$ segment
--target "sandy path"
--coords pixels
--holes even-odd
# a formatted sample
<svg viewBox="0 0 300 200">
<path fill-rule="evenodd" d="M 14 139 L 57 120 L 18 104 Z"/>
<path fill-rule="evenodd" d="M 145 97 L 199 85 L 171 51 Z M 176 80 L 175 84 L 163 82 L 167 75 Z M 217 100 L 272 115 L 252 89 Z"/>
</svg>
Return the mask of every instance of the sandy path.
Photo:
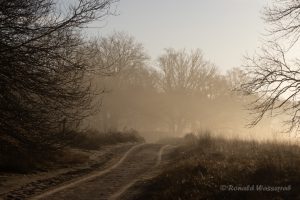
<svg viewBox="0 0 300 200">
<path fill-rule="evenodd" d="M 133 147 L 127 152 L 124 155 L 116 164 L 111 167 L 107 169 L 88 176 L 76 181 L 47 192 L 33 198 L 31 199 L 47 199 L 56 200 L 66 199 L 79 200 L 87 199 L 91 200 L 95 199 L 99 200 L 104 199 L 116 199 L 123 193 L 132 185 L 136 182 L 141 175 L 155 167 L 160 163 L 163 151 L 167 146 L 164 146 L 156 144 L 142 144 Z"/>
</svg>

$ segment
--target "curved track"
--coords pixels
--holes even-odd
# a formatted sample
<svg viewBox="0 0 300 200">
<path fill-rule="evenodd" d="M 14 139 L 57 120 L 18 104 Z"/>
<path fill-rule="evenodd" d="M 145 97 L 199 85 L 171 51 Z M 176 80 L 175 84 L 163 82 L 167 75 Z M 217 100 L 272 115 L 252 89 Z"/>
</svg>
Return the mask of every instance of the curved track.
<svg viewBox="0 0 300 200">
<path fill-rule="evenodd" d="M 160 163 L 164 149 L 169 147 L 156 144 L 141 144 L 133 147 L 125 153 L 123 157 L 115 164 L 107 169 L 87 176 L 63 186 L 54 189 L 32 198 L 33 199 L 44 199 L 59 200 L 63 199 L 82 200 L 88 199 L 91 200 L 117 199 L 121 195 L 137 181 L 139 177 L 149 170 L 153 169 L 153 167 L 157 167 Z"/>
</svg>

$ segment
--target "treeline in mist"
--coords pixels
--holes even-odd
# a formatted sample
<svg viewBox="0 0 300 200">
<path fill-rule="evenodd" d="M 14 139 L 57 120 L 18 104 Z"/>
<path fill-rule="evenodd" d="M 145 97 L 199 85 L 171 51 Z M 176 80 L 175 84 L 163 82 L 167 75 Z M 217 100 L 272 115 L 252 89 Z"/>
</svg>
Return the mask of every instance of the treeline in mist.
<svg viewBox="0 0 300 200">
<path fill-rule="evenodd" d="M 96 78 L 93 83 L 104 91 L 101 101 L 101 108 L 99 114 L 90 119 L 89 124 L 96 129 L 103 131 L 134 129 L 140 131 L 148 139 L 170 136 L 179 136 L 191 131 L 207 129 L 226 134 L 245 133 L 250 132 L 245 128 L 250 117 L 246 105 L 253 100 L 254 96 L 246 97 L 234 90 L 247 78 L 245 73 L 239 68 L 234 68 L 222 74 L 216 65 L 210 62 L 199 49 L 193 50 L 182 49 L 178 50 L 167 48 L 157 59 L 151 59 L 147 54 L 142 44 L 138 42 L 132 37 L 123 33 L 115 33 L 109 36 L 92 40 L 93 47 L 98 53 L 93 62 L 107 67 L 106 77 Z M 256 130 L 270 131 L 270 121 L 266 120 Z"/>
<path fill-rule="evenodd" d="M 91 21 L 105 18 L 110 12 L 110 6 L 117 1 L 111 0 L 79 0 L 67 6 L 59 5 L 55 2 L 50 0 L 25 0 L 12 1 L 0 1 L 0 114 L 1 152 L 11 152 L 10 145 L 23 146 L 27 149 L 37 149 L 52 146 L 59 148 L 65 145 L 66 139 L 76 131 L 81 131 L 88 127 L 104 132 L 115 130 L 129 130 L 133 129 L 156 136 L 173 135 L 180 135 L 186 132 L 202 129 L 210 129 L 226 131 L 240 131 L 246 124 L 247 111 L 243 110 L 243 106 L 248 103 L 252 96 L 246 98 L 232 90 L 246 78 L 241 69 L 233 69 L 222 75 L 215 65 L 205 58 L 200 50 L 177 50 L 170 48 L 165 50 L 158 58 L 150 59 L 142 45 L 129 36 L 123 33 L 115 33 L 110 36 L 90 39 L 83 36 L 82 31 Z"/>
</svg>

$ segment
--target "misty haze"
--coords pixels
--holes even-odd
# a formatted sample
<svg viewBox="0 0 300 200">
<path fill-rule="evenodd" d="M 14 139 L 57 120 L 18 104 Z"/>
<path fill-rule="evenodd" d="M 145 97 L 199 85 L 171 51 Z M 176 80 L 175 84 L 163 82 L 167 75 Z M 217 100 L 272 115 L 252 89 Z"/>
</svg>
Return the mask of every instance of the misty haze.
<svg viewBox="0 0 300 200">
<path fill-rule="evenodd" d="M 0 0 L 0 199 L 7 200 L 31 199 L 62 200 L 137 200 L 276 199 L 300 199 L 300 145 L 299 141 L 300 121 L 300 2 L 292 0 L 256 0 L 166 1 L 124 0 Z"/>
</svg>

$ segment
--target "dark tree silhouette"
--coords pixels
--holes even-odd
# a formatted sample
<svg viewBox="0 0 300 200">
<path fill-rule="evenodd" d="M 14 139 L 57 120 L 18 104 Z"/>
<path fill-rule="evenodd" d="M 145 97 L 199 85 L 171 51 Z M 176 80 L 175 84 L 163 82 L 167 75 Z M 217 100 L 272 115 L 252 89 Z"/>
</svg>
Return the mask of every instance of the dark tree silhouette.
<svg viewBox="0 0 300 200">
<path fill-rule="evenodd" d="M 111 0 L 78 0 L 67 9 L 60 11 L 54 0 L 18 0 L 12 1 L 0 0 L 0 7 L 0 114 L 0 133 L 18 140 L 26 144 L 34 145 L 38 143 L 45 144 L 55 142 L 53 135 L 65 127 L 78 123 L 81 119 L 89 114 L 91 110 L 92 95 L 89 82 L 85 78 L 85 72 L 91 67 L 87 61 L 89 57 L 84 49 L 85 44 L 80 35 L 81 28 L 94 20 L 102 18 L 109 14 L 110 6 L 115 1 Z"/>
<path fill-rule="evenodd" d="M 269 27 L 268 31 L 269 31 L 271 39 L 263 44 L 261 51 L 252 57 L 247 57 L 246 68 L 247 66 L 247 80 L 241 87 L 244 92 L 249 95 L 255 95 L 259 97 L 253 102 L 251 109 L 257 114 L 251 124 L 251 125 L 255 125 L 260 122 L 263 117 L 268 114 L 272 115 L 287 114 L 288 119 L 284 120 L 288 126 L 288 132 L 294 129 L 299 130 L 300 122 L 300 105 L 299 101 L 300 95 L 300 63 L 299 59 L 290 60 L 289 53 L 300 38 L 300 1 L 286 0 L 282 1 L 274 0 L 272 5 L 266 8 L 264 14 L 264 18 Z"/>
<path fill-rule="evenodd" d="M 289 0 L 273 0 L 273 4 L 268 7 L 265 8 L 264 13 L 264 19 L 269 26 L 268 30 L 271 35 L 275 36 L 276 39 L 288 39 L 291 46 L 295 44 L 299 39 L 300 35 L 300 3 L 299 1 Z"/>
</svg>

